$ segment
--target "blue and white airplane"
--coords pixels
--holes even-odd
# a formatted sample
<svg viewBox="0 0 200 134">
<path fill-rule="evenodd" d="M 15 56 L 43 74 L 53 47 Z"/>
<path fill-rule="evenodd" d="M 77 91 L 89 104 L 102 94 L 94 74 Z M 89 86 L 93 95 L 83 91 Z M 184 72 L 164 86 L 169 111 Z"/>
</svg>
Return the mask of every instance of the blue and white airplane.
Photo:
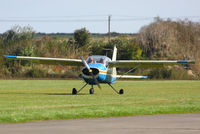
<svg viewBox="0 0 200 134">
<path fill-rule="evenodd" d="M 37 63 L 42 64 L 58 65 L 64 68 L 64 66 L 83 66 L 81 74 L 83 79 L 86 83 L 82 88 L 78 90 L 75 88 L 72 89 L 72 94 L 76 94 L 80 92 L 87 84 L 92 85 L 89 91 L 91 95 L 92 93 L 93 95 L 94 91 L 93 85 L 98 85 L 99 89 L 100 87 L 100 83 L 105 83 L 109 85 L 115 92 L 119 94 L 123 94 L 125 90 L 121 89 L 118 92 L 111 84 L 115 83 L 117 79 L 122 78 L 138 78 L 143 79 L 148 77 L 146 76 L 135 76 L 125 75 L 127 74 L 136 68 L 141 67 L 162 67 L 165 65 L 177 65 L 190 64 L 194 64 L 195 62 L 196 61 L 183 60 L 185 61 L 167 60 L 116 60 L 117 58 L 117 49 L 115 45 L 113 52 L 112 60 L 109 58 L 105 56 L 96 56 L 96 55 L 88 57 L 86 61 L 81 57 L 79 58 L 81 59 L 71 59 L 57 58 L 37 57 L 16 56 L 5 56 L 6 58 L 20 60 L 30 60 Z M 123 75 L 117 75 L 116 67 L 121 68 L 119 67 L 127 68 L 131 68 L 128 72 Z"/>
</svg>

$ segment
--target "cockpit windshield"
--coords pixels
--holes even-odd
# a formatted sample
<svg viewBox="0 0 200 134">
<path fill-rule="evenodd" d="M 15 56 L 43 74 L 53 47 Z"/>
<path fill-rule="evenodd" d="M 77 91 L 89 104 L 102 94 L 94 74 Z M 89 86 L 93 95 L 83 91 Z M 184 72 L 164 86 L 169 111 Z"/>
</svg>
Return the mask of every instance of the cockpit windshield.
<svg viewBox="0 0 200 134">
<path fill-rule="evenodd" d="M 107 66 L 109 61 L 111 61 L 111 59 L 105 56 L 91 56 L 89 57 L 88 57 L 86 61 L 88 64 L 91 63 L 96 63 L 105 64 L 103 65 Z"/>
</svg>

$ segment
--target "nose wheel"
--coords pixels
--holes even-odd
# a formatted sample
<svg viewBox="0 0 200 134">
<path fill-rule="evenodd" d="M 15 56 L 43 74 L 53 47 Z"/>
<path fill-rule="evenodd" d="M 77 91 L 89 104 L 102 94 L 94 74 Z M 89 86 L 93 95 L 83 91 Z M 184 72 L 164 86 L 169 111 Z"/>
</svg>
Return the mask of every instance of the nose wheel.
<svg viewBox="0 0 200 134">
<path fill-rule="evenodd" d="M 92 87 L 89 91 L 90 94 L 94 94 L 94 89 Z"/>
<path fill-rule="evenodd" d="M 89 91 L 90 94 L 94 94 L 94 90 L 93 85 L 91 85 L 91 89 Z"/>
</svg>

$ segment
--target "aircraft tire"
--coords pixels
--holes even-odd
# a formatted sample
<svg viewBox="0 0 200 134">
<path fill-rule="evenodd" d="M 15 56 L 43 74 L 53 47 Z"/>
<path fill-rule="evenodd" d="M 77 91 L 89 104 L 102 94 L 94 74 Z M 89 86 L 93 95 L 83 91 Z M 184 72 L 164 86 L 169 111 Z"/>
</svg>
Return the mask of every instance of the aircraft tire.
<svg viewBox="0 0 200 134">
<path fill-rule="evenodd" d="M 76 88 L 74 88 L 73 87 L 72 92 L 73 95 L 77 94 L 77 92 Z"/>
<path fill-rule="evenodd" d="M 90 94 L 94 94 L 94 89 L 93 88 L 89 90 Z"/>
<path fill-rule="evenodd" d="M 124 94 L 124 90 L 122 89 L 120 89 L 119 92 L 119 94 Z"/>
</svg>

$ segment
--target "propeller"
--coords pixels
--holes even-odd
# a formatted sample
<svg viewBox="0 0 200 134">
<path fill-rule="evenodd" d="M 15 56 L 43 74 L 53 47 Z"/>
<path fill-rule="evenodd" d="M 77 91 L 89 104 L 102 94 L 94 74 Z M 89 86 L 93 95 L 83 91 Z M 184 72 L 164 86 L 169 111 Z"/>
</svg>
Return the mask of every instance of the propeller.
<svg viewBox="0 0 200 134">
<path fill-rule="evenodd" d="M 67 69 L 67 68 L 62 65 L 58 64 L 58 65 L 66 71 L 70 73 L 70 74 L 76 78 L 77 78 L 84 81 L 84 79 L 80 77 L 71 71 Z"/>
<path fill-rule="evenodd" d="M 95 82 L 99 88 L 100 90 L 101 88 L 101 87 L 98 81 L 95 76 L 94 77 L 93 71 L 88 65 L 84 59 L 80 56 L 80 58 L 82 61 L 84 65 L 88 70 L 89 72 L 92 76 L 92 78 Z"/>
</svg>

